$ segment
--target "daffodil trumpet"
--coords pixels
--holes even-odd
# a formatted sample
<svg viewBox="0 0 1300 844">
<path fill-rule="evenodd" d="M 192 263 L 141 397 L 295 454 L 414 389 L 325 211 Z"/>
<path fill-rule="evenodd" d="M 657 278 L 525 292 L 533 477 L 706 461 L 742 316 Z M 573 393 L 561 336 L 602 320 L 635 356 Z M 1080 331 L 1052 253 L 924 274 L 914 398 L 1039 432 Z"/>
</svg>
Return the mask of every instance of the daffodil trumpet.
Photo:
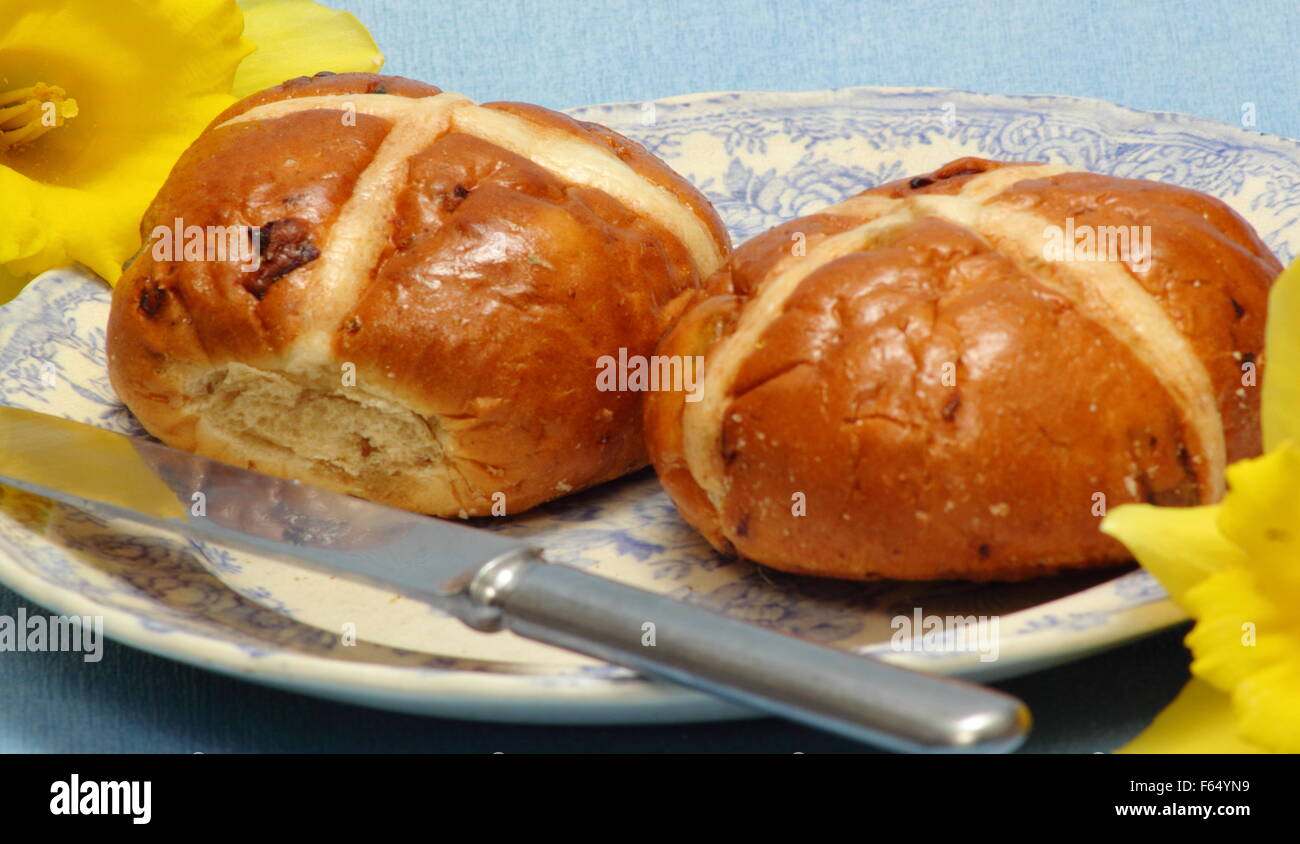
<svg viewBox="0 0 1300 844">
<path fill-rule="evenodd" d="M 66 92 L 60 87 L 39 82 L 32 86 L 0 93 L 0 151 L 16 147 L 34 140 L 52 129 L 63 125 L 66 120 L 76 116 L 78 112 L 76 101 L 68 97 Z"/>
<path fill-rule="evenodd" d="M 112 284 L 120 277 L 123 263 L 140 248 L 140 218 L 181 154 L 215 116 L 242 97 L 294 77 L 320 72 L 378 71 L 384 59 L 366 29 L 352 15 L 306 0 L 64 0 L 58 3 L 0 0 L 0 229 L 0 304 L 15 296 L 30 278 L 43 271 L 79 262 Z"/>
</svg>

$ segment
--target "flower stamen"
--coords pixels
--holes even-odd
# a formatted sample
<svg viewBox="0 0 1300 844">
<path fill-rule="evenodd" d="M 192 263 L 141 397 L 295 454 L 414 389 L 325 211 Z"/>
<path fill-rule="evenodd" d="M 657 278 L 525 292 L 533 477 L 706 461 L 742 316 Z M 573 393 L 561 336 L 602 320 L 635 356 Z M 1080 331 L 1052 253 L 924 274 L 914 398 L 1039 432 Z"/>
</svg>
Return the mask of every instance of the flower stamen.
<svg viewBox="0 0 1300 844">
<path fill-rule="evenodd" d="M 78 115 L 77 101 L 68 97 L 61 87 L 38 83 L 32 86 L 0 93 L 0 151 L 12 149 L 32 141 L 54 128 L 61 126 L 69 119 Z"/>
</svg>

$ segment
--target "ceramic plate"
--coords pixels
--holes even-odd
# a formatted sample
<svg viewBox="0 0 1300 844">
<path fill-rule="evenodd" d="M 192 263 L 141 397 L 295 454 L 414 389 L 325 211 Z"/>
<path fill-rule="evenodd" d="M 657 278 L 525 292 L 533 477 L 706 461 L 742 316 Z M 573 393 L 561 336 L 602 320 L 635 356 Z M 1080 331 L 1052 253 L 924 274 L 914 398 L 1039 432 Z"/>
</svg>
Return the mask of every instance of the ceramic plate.
<svg viewBox="0 0 1300 844">
<path fill-rule="evenodd" d="M 503 634 L 478 634 L 414 601 L 121 523 L 108 523 L 31 496 L 0 488 L 0 581 L 57 613 L 104 616 L 106 635 L 151 652 L 270 685 L 388 709 L 479 719 L 581 723 L 666 722 L 742 716 L 747 713 L 697 693 L 645 680 L 632 672 Z M 650 103 L 600 105 L 572 111 L 637 138 L 701 188 L 717 206 L 738 243 L 777 223 L 817 210 L 880 182 L 926 171 L 961 155 L 1058 162 L 1089 170 L 1172 182 L 1219 196 L 1251 221 L 1284 262 L 1300 251 L 1300 144 L 1189 116 L 1135 111 L 1100 102 L 1058 97 L 1001 97 L 942 90 L 859 88 L 811 93 L 732 93 L 688 96 Z M 843 583 L 789 576 L 717 556 L 680 518 L 648 470 L 489 527 L 540 542 L 552 559 L 819 642 L 988 681 L 1064 662 L 1160 629 L 1182 619 L 1159 585 L 1142 571 L 1114 569 L 1011 585 Z M 110 296 L 103 283 L 73 269 L 45 274 L 0 311 L 0 401 L 140 436 L 144 434 L 111 390 L 104 362 L 104 330 Z M 925 615 L 998 615 L 998 659 L 967 649 L 893 652 L 890 619 L 921 609 Z M 356 644 L 341 642 L 344 625 L 354 625 Z"/>
</svg>

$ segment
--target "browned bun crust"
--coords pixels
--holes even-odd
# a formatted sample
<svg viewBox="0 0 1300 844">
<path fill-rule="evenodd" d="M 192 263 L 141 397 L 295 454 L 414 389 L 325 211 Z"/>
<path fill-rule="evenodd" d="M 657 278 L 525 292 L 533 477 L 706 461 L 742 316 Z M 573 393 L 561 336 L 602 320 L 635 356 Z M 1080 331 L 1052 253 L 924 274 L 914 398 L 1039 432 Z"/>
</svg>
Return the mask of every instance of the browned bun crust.
<svg viewBox="0 0 1300 844">
<path fill-rule="evenodd" d="M 640 394 L 597 389 L 597 360 L 603 355 L 650 354 L 663 330 L 730 250 L 725 229 L 703 196 L 639 145 L 610 131 L 533 106 L 475 103 L 419 82 L 374 74 L 339 74 L 297 79 L 247 98 L 217 118 L 182 157 L 141 223 L 144 246 L 116 288 L 108 329 L 109 372 L 116 391 L 149 431 L 172 446 L 408 509 L 440 515 L 488 515 L 500 503 L 511 514 L 646 465 Z M 188 227 L 249 226 L 260 234 L 260 265 L 246 272 L 237 260 L 185 260 L 156 252 L 155 230 L 179 219 Z"/>
<path fill-rule="evenodd" d="M 1259 393 L 1249 365 L 1261 366 L 1268 289 L 1281 268 L 1248 224 L 1218 199 L 1175 186 L 1032 165 L 967 158 L 926 175 L 881 186 L 815 215 L 785 224 L 739 247 L 661 342 L 658 353 L 707 356 L 702 400 L 691 404 L 681 392 L 652 393 L 646 405 L 647 435 L 653 462 L 682 514 L 719 550 L 792 572 L 853 579 L 1019 579 L 1070 568 L 1114 564 L 1130 558 L 1121 545 L 1097 531 L 1103 509 L 1132 501 L 1183 506 L 1215 501 L 1222 492 L 1224 464 L 1260 453 Z M 1065 260 L 1045 250 L 1051 227 L 1065 228 L 1150 226 L 1149 267 L 1138 249 L 1093 261 L 1085 251 Z"/>
</svg>

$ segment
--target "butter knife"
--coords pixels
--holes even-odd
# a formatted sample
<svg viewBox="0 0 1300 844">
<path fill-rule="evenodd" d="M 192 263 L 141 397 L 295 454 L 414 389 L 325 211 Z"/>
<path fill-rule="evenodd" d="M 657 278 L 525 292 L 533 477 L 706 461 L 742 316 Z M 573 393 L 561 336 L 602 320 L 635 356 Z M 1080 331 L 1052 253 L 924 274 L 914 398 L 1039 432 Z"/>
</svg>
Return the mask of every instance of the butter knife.
<svg viewBox="0 0 1300 844">
<path fill-rule="evenodd" d="M 923 673 L 812 643 L 543 559 L 543 550 L 497 533 L 383 506 L 342 494 L 228 465 L 146 440 L 23 409 L 0 407 L 0 482 L 109 518 L 119 518 L 274 558 L 364 584 L 379 585 L 430 604 L 484 633 L 507 629 L 525 637 L 609 661 L 752 708 L 896 751 L 1009 751 L 1022 743 L 1030 724 L 1027 708 L 1013 696 L 966 682 Z M 652 645 L 643 634 L 646 624 L 655 625 Z"/>
</svg>

